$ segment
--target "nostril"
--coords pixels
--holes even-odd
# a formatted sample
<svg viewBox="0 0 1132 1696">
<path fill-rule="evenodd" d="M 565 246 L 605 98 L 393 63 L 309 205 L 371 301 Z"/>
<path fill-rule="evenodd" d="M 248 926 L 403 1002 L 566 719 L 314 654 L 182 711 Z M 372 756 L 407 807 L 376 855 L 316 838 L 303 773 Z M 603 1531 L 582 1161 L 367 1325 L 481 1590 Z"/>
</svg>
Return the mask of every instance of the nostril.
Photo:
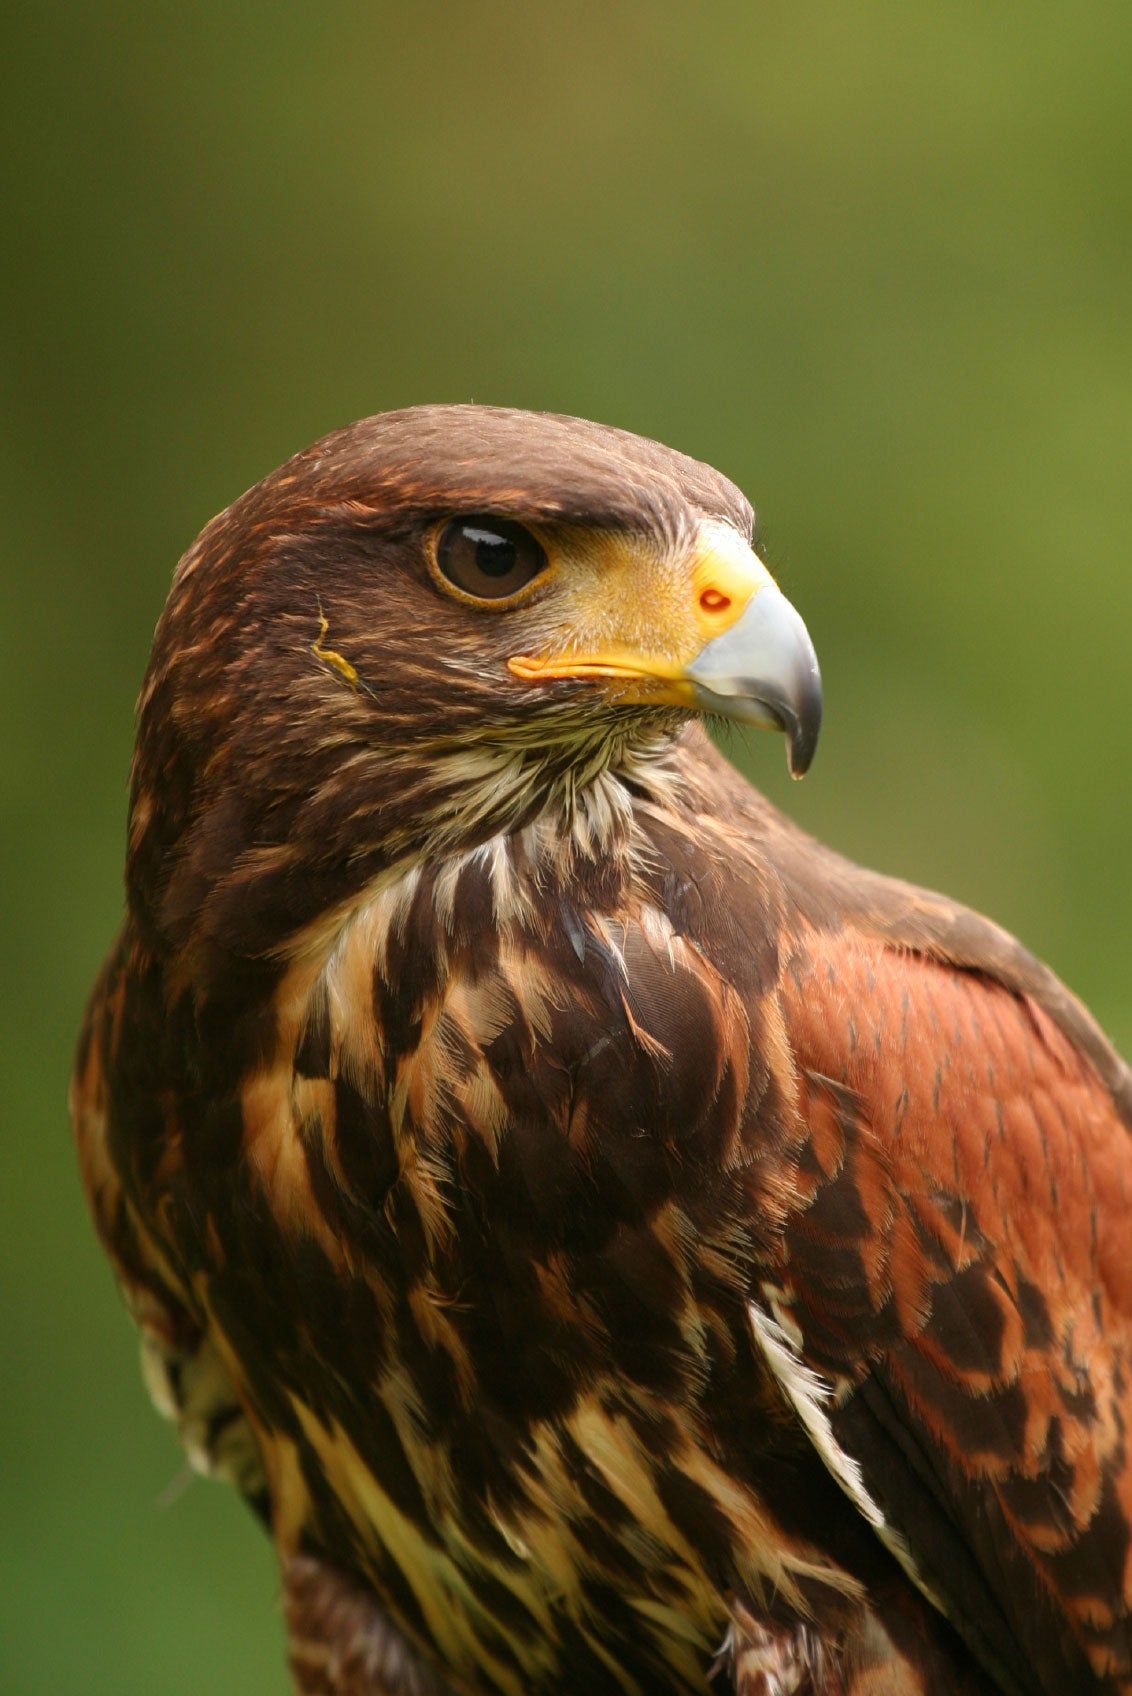
<svg viewBox="0 0 1132 1696">
<path fill-rule="evenodd" d="M 731 598 L 718 589 L 710 587 L 703 590 L 700 596 L 700 604 L 702 609 L 708 612 L 716 612 L 724 610 L 731 605 Z"/>
</svg>

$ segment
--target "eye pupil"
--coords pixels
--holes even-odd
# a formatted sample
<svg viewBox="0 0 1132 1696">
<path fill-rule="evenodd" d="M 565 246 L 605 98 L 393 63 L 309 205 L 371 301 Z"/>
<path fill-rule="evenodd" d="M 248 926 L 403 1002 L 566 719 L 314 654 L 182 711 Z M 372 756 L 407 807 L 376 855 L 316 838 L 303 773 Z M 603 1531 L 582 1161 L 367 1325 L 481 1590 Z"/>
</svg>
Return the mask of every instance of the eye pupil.
<svg viewBox="0 0 1132 1696">
<path fill-rule="evenodd" d="M 465 526 L 465 534 L 474 541 L 476 567 L 487 575 L 493 577 L 503 577 L 516 568 L 517 552 L 514 542 L 499 535 L 474 529 L 470 526 Z"/>
<path fill-rule="evenodd" d="M 452 519 L 440 532 L 436 545 L 436 563 L 443 577 L 466 595 L 479 600 L 502 600 L 516 593 L 543 570 L 547 563 L 543 547 L 528 530 L 513 521 L 486 515 Z"/>
</svg>

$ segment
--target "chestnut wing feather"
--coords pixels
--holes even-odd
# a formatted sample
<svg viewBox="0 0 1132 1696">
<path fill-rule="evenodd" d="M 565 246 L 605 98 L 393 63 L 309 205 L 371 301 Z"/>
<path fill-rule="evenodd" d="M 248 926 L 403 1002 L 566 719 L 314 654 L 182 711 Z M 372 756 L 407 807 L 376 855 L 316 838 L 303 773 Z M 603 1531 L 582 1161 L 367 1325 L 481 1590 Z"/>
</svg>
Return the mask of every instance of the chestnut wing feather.
<svg viewBox="0 0 1132 1696">
<path fill-rule="evenodd" d="M 916 1573 L 1005 1688 L 1021 1692 L 1132 1689 L 1129 1570 L 1132 1475 L 1126 1450 L 1132 1271 L 1126 1237 L 1132 1158 L 1128 1129 L 1091 1062 L 1039 1001 L 979 969 L 962 969 L 855 928 L 810 928 L 803 921 L 782 965 L 781 996 L 798 1071 L 799 1109 L 809 1136 L 800 1166 L 798 1203 L 785 1229 L 779 1315 L 801 1342 L 804 1362 L 836 1388 L 831 1424 L 838 1444 L 859 1463 L 866 1490 L 907 1546 Z"/>
</svg>

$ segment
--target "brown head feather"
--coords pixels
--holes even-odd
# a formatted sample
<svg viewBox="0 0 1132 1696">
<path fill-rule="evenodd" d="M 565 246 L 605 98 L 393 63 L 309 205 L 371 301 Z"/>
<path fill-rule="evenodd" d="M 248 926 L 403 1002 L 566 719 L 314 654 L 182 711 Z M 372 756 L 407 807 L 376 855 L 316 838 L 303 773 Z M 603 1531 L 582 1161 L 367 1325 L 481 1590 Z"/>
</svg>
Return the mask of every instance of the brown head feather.
<svg viewBox="0 0 1132 1696">
<path fill-rule="evenodd" d="M 582 690 L 564 683 L 532 708 L 529 690 L 506 670 L 516 646 L 496 620 L 440 594 L 425 565 L 424 538 L 444 515 L 485 510 L 514 519 L 617 529 L 664 547 L 709 516 L 750 534 L 753 513 L 743 494 L 713 469 L 654 442 L 584 420 L 477 406 L 430 406 L 379 415 L 333 433 L 290 459 L 213 519 L 181 561 L 158 629 L 141 698 L 133 778 L 128 882 L 132 905 L 148 935 L 192 954 L 195 971 L 235 956 L 262 957 L 305 923 L 420 843 L 419 826 L 440 811 L 456 826 L 469 794 L 466 764 L 443 773 L 436 756 L 522 733 L 538 750 L 505 818 L 468 817 L 466 841 L 537 810 L 546 790 L 535 769 L 562 770 L 544 744 L 560 741 L 561 714 Z M 679 722 L 680 714 L 625 708 L 605 716 L 596 733 L 616 748 L 618 736 Z M 538 716 L 550 707 L 558 715 L 539 748 Z"/>
</svg>

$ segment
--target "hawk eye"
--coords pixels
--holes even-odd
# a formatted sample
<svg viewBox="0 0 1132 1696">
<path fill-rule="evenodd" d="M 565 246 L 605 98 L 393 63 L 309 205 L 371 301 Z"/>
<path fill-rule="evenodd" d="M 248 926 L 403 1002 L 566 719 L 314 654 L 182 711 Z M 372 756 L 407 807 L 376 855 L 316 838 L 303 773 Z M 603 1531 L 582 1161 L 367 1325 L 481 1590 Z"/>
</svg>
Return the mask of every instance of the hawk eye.
<svg viewBox="0 0 1132 1696">
<path fill-rule="evenodd" d="M 436 549 L 437 564 L 442 575 L 457 588 L 480 600 L 498 600 L 511 596 L 532 580 L 547 565 L 546 554 L 534 536 L 519 524 L 487 515 L 473 515 L 452 520 L 441 530 Z"/>
</svg>

